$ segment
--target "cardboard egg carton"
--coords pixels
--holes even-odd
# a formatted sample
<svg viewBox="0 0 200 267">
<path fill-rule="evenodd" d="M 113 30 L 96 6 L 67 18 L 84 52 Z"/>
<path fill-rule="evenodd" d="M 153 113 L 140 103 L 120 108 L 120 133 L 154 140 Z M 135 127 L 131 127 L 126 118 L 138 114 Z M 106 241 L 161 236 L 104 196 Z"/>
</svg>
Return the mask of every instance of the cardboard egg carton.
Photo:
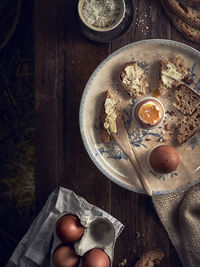
<svg viewBox="0 0 200 267">
<path fill-rule="evenodd" d="M 103 250 L 107 254 L 110 259 L 111 267 L 112 265 L 114 251 L 115 239 L 115 229 L 113 224 L 108 218 L 100 216 L 96 216 L 91 220 L 89 212 L 83 212 L 81 214 L 74 212 L 64 212 L 58 216 L 57 221 L 63 216 L 68 214 L 77 216 L 79 219 L 81 224 L 84 228 L 84 233 L 80 240 L 73 243 L 75 251 L 77 255 L 82 256 L 88 251 L 94 248 L 99 248 Z M 53 254 L 55 250 L 58 246 L 62 244 L 62 241 L 58 237 L 56 233 L 56 226 L 55 224 L 53 239 L 53 244 L 51 250 L 50 267 L 56 267 L 53 262 Z M 78 267 L 82 267 L 82 259 L 81 257 Z"/>
</svg>

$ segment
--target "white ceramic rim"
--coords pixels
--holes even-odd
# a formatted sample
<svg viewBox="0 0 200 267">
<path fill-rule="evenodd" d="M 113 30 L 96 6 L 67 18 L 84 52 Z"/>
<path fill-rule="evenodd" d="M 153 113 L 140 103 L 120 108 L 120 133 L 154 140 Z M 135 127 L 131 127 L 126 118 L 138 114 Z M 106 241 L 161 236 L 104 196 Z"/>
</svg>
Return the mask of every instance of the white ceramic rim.
<svg viewBox="0 0 200 267">
<path fill-rule="evenodd" d="M 183 43 L 175 41 L 164 39 L 146 39 L 148 40 L 143 40 L 132 43 L 125 46 L 115 51 L 102 61 L 94 71 L 90 77 L 86 85 L 81 98 L 79 113 L 79 123 L 81 136 L 86 150 L 91 159 L 98 169 L 108 178 L 113 182 L 126 189 L 135 192 L 145 194 L 144 190 L 137 188 L 133 186 L 130 186 L 124 183 L 115 177 L 109 174 L 106 169 L 104 169 L 102 165 L 100 165 L 95 156 L 92 152 L 88 143 L 84 132 L 83 121 L 83 112 L 84 108 L 85 100 L 87 96 L 90 86 L 91 83 L 94 78 L 106 63 L 109 60 L 125 50 L 136 47 L 137 46 L 145 44 L 159 44 L 175 46 L 188 50 L 195 55 L 200 58 L 200 52 L 197 50 Z M 173 190 L 161 191 L 162 190 L 152 192 L 153 195 L 162 195 L 171 193 L 175 193 L 180 191 L 188 189 L 199 182 L 200 182 L 200 177 L 197 178 L 197 179 L 190 183 L 182 187 Z"/>
<path fill-rule="evenodd" d="M 125 15 L 126 6 L 125 5 L 125 1 L 123 0 L 120 1 L 122 9 L 121 7 L 120 13 L 118 17 L 118 18 L 115 23 L 114 23 L 109 27 L 102 28 L 96 27 L 88 23 L 84 17 L 82 13 L 82 7 L 84 3 L 85 0 L 79 0 L 78 3 L 78 14 L 81 20 L 84 24 L 87 27 L 92 30 L 99 32 L 107 32 L 112 30 L 116 28 L 122 21 Z"/>
<path fill-rule="evenodd" d="M 163 105 L 161 101 L 158 99 L 154 97 L 145 97 L 143 98 L 142 98 L 136 101 L 134 104 L 132 111 L 132 116 L 133 120 L 137 126 L 138 126 L 143 129 L 149 130 L 150 129 L 154 129 L 158 127 L 160 125 L 161 125 L 164 119 L 165 114 L 165 110 Z M 138 122 L 135 117 L 135 113 L 134 115 L 135 110 L 139 103 L 140 103 L 145 100 L 148 100 L 146 99 L 153 100 L 159 103 L 163 111 L 163 117 L 159 124 L 152 126 L 151 126 L 147 128 L 141 126 Z"/>
</svg>

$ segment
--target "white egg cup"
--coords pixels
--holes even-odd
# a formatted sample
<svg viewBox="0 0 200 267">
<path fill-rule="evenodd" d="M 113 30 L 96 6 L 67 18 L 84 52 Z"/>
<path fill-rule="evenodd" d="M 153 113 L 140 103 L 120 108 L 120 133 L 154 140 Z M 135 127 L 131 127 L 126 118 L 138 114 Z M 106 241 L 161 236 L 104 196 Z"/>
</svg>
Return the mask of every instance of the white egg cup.
<svg viewBox="0 0 200 267">
<path fill-rule="evenodd" d="M 165 115 L 165 110 L 163 105 L 161 101 L 158 99 L 154 97 L 146 97 L 142 98 L 136 101 L 133 107 L 132 112 L 132 117 L 135 124 L 139 127 L 146 130 L 154 129 L 158 127 L 160 125 L 161 125 L 164 119 Z M 163 114 L 161 121 L 156 125 L 152 125 L 152 126 L 145 127 L 138 122 L 135 116 L 135 110 L 140 103 L 146 100 L 153 101 L 158 103 L 161 106 Z"/>
</svg>

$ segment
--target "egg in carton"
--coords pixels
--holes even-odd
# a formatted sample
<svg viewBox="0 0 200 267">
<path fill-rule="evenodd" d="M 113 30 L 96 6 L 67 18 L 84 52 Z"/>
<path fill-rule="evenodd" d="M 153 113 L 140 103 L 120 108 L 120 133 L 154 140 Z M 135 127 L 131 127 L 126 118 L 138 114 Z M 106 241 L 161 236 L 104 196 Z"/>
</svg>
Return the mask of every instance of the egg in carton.
<svg viewBox="0 0 200 267">
<path fill-rule="evenodd" d="M 75 267 L 91 267 L 96 265 L 92 262 L 100 259 L 103 263 L 102 267 L 107 267 L 112 266 L 113 257 L 114 253 L 115 237 L 115 229 L 112 222 L 108 218 L 101 216 L 96 216 L 91 219 L 90 213 L 87 211 L 83 211 L 81 214 L 69 212 L 62 213 L 58 218 L 55 226 L 53 243 L 51 251 L 50 267 L 61 267 L 65 265 L 55 265 L 55 261 L 60 258 L 64 259 L 68 258 L 69 264 L 64 266 Z M 62 238 L 62 228 L 60 232 L 59 226 L 59 222 L 65 218 L 65 229 L 67 229 L 66 234 L 69 238 L 65 239 Z M 70 217 L 67 221 L 66 217 Z"/>
</svg>

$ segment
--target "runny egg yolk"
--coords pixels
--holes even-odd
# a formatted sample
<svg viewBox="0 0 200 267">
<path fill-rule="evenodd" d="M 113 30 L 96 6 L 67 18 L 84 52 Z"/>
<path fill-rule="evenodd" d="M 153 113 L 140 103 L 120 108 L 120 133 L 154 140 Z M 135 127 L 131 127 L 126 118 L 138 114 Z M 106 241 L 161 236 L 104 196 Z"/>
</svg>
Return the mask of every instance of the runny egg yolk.
<svg viewBox="0 0 200 267">
<path fill-rule="evenodd" d="M 154 125 L 160 118 L 160 109 L 152 102 L 148 102 L 144 104 L 143 104 L 140 109 L 139 112 L 139 116 L 140 118 L 144 123 Z"/>
</svg>

